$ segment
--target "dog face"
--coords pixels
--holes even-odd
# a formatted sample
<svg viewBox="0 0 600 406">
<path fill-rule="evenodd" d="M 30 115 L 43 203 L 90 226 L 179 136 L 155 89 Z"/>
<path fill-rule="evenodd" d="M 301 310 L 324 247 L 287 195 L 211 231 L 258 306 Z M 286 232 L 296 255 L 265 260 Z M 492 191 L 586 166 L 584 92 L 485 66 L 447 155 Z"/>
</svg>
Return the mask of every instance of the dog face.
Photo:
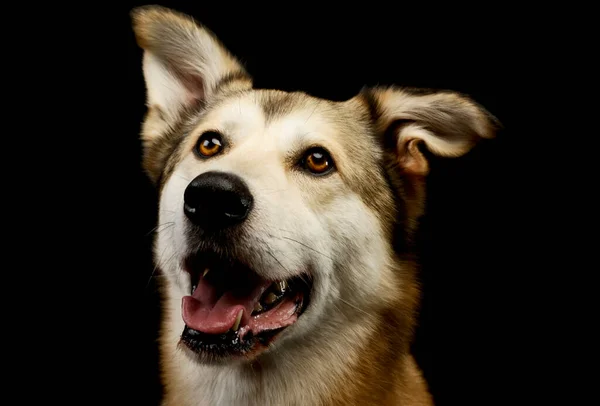
<svg viewBox="0 0 600 406">
<path fill-rule="evenodd" d="M 238 94 L 224 95 L 220 102 L 204 110 L 200 117 L 191 119 L 189 135 L 181 142 L 172 172 L 164 184 L 160 204 L 160 224 L 174 224 L 158 235 L 157 252 L 165 250 L 164 259 L 177 258 L 171 263 L 162 263 L 160 267 L 172 275 L 179 275 L 182 261 L 192 277 L 175 279 L 183 294 L 189 294 L 199 273 L 209 269 L 203 280 L 217 290 L 235 291 L 242 282 L 251 287 L 248 293 L 240 286 L 239 298 L 234 298 L 214 322 L 202 317 L 217 317 L 214 312 L 207 313 L 197 302 L 204 300 L 216 304 L 200 294 L 184 300 L 183 317 L 188 327 L 207 333 L 227 335 L 241 310 L 241 337 L 247 338 L 247 331 L 258 337 L 258 344 L 267 344 L 265 334 L 294 323 L 280 338 L 299 336 L 324 324 L 323 317 L 335 317 L 337 301 L 344 300 L 360 308 L 370 309 L 374 298 L 388 291 L 384 285 L 391 275 L 383 276 L 391 257 L 389 239 L 392 217 L 381 214 L 394 212 L 393 198 L 382 169 L 383 151 L 373 137 L 364 136 L 370 132 L 367 120 L 356 119 L 356 106 L 321 101 L 301 94 L 249 90 Z M 272 308 L 266 303 L 273 289 L 268 286 L 277 281 L 287 283 L 291 296 L 282 296 L 271 311 L 253 311 Z M 258 282 L 248 281 L 243 272 L 257 274 Z M 269 105 L 287 106 L 287 110 L 269 110 Z M 222 281 L 220 277 L 236 278 L 240 281 Z M 261 317 L 269 319 L 269 325 L 262 325 Z"/>
<path fill-rule="evenodd" d="M 420 145 L 439 156 L 458 156 L 467 152 L 479 138 L 493 136 L 493 120 L 484 110 L 465 97 L 451 93 L 423 93 L 398 89 L 366 89 L 350 100 L 336 103 L 299 93 L 254 89 L 249 75 L 209 31 L 186 16 L 160 7 L 138 8 L 133 14 L 137 42 L 144 50 L 144 68 L 149 108 L 142 132 L 145 154 L 144 167 L 160 189 L 159 223 L 155 248 L 157 266 L 166 276 L 169 300 L 182 306 L 172 311 L 171 328 L 181 328 L 181 347 L 195 362 L 222 363 L 250 360 L 274 352 L 281 353 L 310 342 L 332 338 L 341 324 L 356 322 L 404 300 L 406 313 L 412 313 L 415 293 L 403 263 L 410 252 L 410 240 L 422 208 L 428 164 Z"/>
</svg>

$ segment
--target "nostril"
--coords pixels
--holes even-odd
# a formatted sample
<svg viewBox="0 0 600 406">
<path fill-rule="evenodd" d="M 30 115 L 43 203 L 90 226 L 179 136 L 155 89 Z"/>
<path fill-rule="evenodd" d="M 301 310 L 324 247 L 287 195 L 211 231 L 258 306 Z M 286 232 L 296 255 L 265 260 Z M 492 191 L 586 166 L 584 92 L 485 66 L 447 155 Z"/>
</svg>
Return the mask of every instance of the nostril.
<svg viewBox="0 0 600 406">
<path fill-rule="evenodd" d="M 198 211 L 198 207 L 201 203 L 202 200 L 200 196 L 199 190 L 191 184 L 186 188 L 184 195 L 184 211 L 186 215 L 194 215 Z"/>
<path fill-rule="evenodd" d="M 196 212 L 196 208 L 192 206 L 186 202 L 185 204 L 184 202 L 184 210 L 186 213 L 195 214 Z"/>
<path fill-rule="evenodd" d="M 224 214 L 228 217 L 236 219 L 242 219 L 246 217 L 250 209 L 251 204 L 251 200 L 238 197 L 240 196 L 230 196 L 222 200 L 222 210 Z"/>
</svg>

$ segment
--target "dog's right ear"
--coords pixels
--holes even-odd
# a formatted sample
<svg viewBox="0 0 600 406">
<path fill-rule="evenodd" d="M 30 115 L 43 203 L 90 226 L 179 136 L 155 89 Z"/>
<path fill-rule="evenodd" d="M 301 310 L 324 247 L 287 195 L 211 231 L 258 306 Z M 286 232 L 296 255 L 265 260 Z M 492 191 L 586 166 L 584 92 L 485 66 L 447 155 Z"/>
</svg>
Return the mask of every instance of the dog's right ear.
<svg viewBox="0 0 600 406">
<path fill-rule="evenodd" d="M 144 6 L 132 10 L 133 27 L 138 45 L 144 50 L 143 69 L 147 92 L 147 103 L 149 110 L 142 136 L 145 141 L 150 141 L 160 135 L 177 121 L 185 111 L 202 105 L 212 96 L 218 86 L 229 79 L 236 79 L 236 83 L 251 87 L 252 83 L 244 68 L 228 51 L 209 30 L 195 22 L 191 17 L 160 6 Z"/>
</svg>

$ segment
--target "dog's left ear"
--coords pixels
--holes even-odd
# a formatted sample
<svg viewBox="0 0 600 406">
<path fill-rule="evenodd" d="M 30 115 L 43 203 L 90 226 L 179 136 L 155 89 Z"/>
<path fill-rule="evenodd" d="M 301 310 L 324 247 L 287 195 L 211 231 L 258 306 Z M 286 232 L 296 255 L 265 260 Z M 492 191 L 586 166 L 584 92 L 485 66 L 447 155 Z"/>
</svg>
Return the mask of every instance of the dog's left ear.
<svg viewBox="0 0 600 406">
<path fill-rule="evenodd" d="M 458 157 L 468 152 L 479 140 L 494 137 L 496 130 L 500 125 L 498 121 L 482 107 L 467 97 L 453 92 L 439 92 L 424 94 L 407 90 L 391 88 L 364 89 L 361 94 L 369 107 L 377 129 L 385 138 L 385 143 L 394 143 L 399 166 L 403 174 L 414 177 L 425 177 L 429 172 L 429 166 L 426 158 L 417 146 L 422 143 L 433 154 L 443 157 Z"/>
<path fill-rule="evenodd" d="M 453 92 L 439 92 L 427 93 L 415 90 L 391 88 L 372 88 L 363 90 L 358 97 L 369 110 L 371 119 L 379 138 L 383 140 L 386 153 L 386 166 L 392 179 L 400 179 L 393 182 L 397 192 L 405 203 L 406 228 L 407 234 L 413 234 L 418 224 L 417 220 L 423 214 L 426 190 L 426 178 L 429 172 L 429 162 L 419 145 L 423 146 L 432 154 L 443 157 L 456 157 L 466 154 L 480 139 L 493 138 L 500 125 L 498 121 L 482 107 L 467 97 Z"/>
</svg>

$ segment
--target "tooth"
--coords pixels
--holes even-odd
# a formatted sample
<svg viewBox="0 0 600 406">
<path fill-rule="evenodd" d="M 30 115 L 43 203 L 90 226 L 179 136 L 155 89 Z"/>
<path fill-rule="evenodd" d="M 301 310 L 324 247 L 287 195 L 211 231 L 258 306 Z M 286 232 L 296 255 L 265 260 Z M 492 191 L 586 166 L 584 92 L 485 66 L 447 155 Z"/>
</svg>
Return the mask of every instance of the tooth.
<svg viewBox="0 0 600 406">
<path fill-rule="evenodd" d="M 284 293 L 286 291 L 287 287 L 287 282 L 285 281 L 278 281 L 280 282 L 276 282 L 271 286 L 273 286 L 273 290 L 276 294 L 280 295 Z"/>
<path fill-rule="evenodd" d="M 209 268 L 206 268 L 203 273 L 202 276 L 203 279 L 207 274 L 209 272 Z"/>
<path fill-rule="evenodd" d="M 275 302 L 278 298 L 275 294 L 271 292 L 271 293 L 268 294 L 264 300 L 264 303 L 267 304 L 271 304 Z"/>
<path fill-rule="evenodd" d="M 288 289 L 288 285 L 286 281 L 280 281 L 279 283 L 279 287 L 282 293 L 283 293 Z"/>
<path fill-rule="evenodd" d="M 254 308 L 254 311 L 258 313 L 259 312 L 263 311 L 263 308 L 261 304 L 259 303 L 261 302 L 257 302 L 257 303 Z"/>
<path fill-rule="evenodd" d="M 243 309 L 241 309 L 232 328 L 233 331 L 237 331 L 239 327 L 242 317 L 243 313 Z"/>
</svg>

